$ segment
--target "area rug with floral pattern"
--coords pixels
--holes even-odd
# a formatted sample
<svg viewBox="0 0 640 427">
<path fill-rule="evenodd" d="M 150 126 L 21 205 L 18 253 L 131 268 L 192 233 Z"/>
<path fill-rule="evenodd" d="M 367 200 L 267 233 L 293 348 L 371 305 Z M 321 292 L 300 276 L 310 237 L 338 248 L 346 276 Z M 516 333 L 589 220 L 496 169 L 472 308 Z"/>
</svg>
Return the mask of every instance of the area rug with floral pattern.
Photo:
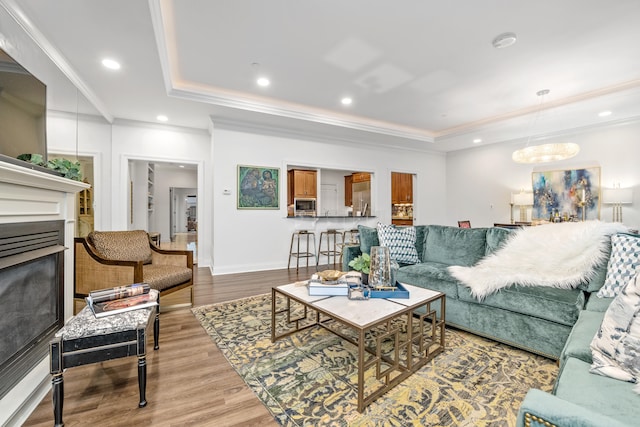
<svg viewBox="0 0 640 427">
<path fill-rule="evenodd" d="M 377 399 L 360 414 L 357 410 L 357 347 L 319 326 L 306 329 L 271 343 L 271 294 L 265 294 L 234 301 L 194 308 L 193 313 L 232 366 L 282 426 L 405 426 L 409 425 L 442 426 L 514 426 L 519 406 L 528 390 L 535 387 L 550 392 L 558 371 L 555 361 L 458 330 L 446 328 L 446 350 L 394 388 Z"/>
</svg>

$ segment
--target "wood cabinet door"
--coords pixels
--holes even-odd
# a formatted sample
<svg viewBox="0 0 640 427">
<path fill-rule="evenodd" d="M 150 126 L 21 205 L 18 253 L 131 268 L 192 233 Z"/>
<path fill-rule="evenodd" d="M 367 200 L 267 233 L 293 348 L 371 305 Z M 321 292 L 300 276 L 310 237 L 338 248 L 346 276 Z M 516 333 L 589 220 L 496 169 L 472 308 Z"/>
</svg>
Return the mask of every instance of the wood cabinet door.
<svg viewBox="0 0 640 427">
<path fill-rule="evenodd" d="M 402 186 L 403 190 L 402 192 L 404 197 L 405 203 L 413 203 L 413 174 L 402 174 Z"/>
<path fill-rule="evenodd" d="M 317 194 L 317 190 L 316 171 L 300 170 L 292 170 L 290 173 L 290 177 L 294 177 L 290 180 L 293 186 L 291 191 L 293 198 L 316 198 Z"/>
<path fill-rule="evenodd" d="M 305 174 L 305 193 L 308 197 L 317 198 L 317 173 L 314 171 L 307 171 Z"/>
<path fill-rule="evenodd" d="M 345 181 L 345 206 L 352 206 L 353 202 L 352 200 L 353 194 L 352 195 L 353 180 L 353 175 L 349 175 L 344 177 Z"/>
<path fill-rule="evenodd" d="M 357 172 L 352 175 L 353 177 L 353 183 L 366 182 L 371 180 L 371 174 L 369 173 L 361 172 Z"/>
<path fill-rule="evenodd" d="M 392 172 L 391 182 L 392 186 L 392 204 L 413 203 L 413 174 L 400 173 Z"/>
</svg>

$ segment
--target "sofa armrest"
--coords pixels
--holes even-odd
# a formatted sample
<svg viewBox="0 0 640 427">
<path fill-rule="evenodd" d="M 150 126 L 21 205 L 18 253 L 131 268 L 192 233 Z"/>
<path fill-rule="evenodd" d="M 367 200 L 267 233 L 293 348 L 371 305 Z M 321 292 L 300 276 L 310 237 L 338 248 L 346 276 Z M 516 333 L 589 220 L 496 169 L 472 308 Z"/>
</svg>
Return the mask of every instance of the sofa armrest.
<svg viewBox="0 0 640 427">
<path fill-rule="evenodd" d="M 347 245 L 342 248 L 342 271 L 347 272 L 353 269 L 348 265 L 350 261 L 362 254 L 360 246 L 356 245 Z"/>
<path fill-rule="evenodd" d="M 593 411 L 587 406 L 582 406 L 567 401 L 538 389 L 530 389 L 520 407 L 517 418 L 516 427 L 546 427 L 553 425 L 560 427 L 599 427 L 603 426 L 612 427 L 625 427 L 625 424 L 618 421 L 607 416 Z"/>
<path fill-rule="evenodd" d="M 143 282 L 143 263 L 140 261 L 116 261 L 103 258 L 95 250 L 84 238 L 74 238 L 74 297 L 83 297 L 88 295 L 90 291 L 135 283 Z"/>
</svg>

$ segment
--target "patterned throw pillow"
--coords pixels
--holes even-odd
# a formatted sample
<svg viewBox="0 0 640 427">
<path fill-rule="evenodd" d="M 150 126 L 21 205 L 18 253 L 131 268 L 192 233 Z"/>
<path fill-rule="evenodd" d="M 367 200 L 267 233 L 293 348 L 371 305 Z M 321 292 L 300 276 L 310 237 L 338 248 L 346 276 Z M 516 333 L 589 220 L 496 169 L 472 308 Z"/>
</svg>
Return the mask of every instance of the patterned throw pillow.
<svg viewBox="0 0 640 427">
<path fill-rule="evenodd" d="M 420 263 L 416 247 L 416 232 L 415 227 L 396 227 L 392 225 L 386 225 L 378 223 L 377 227 L 379 240 L 381 246 L 385 246 L 389 248 L 390 256 L 399 263 L 408 264 L 415 264 Z"/>
<path fill-rule="evenodd" d="M 606 276 L 604 285 L 599 291 L 597 297 L 615 297 L 623 286 L 627 284 L 638 272 L 640 265 L 640 238 L 625 234 L 616 234 L 611 237 L 612 248 L 610 258 L 608 263 Z"/>
<path fill-rule="evenodd" d="M 590 372 L 624 381 L 640 383 L 640 275 L 637 275 L 625 286 L 611 303 L 605 314 L 603 321 L 598 332 L 591 343 L 593 361 Z M 640 392 L 640 388 L 636 387 L 633 391 Z"/>
</svg>

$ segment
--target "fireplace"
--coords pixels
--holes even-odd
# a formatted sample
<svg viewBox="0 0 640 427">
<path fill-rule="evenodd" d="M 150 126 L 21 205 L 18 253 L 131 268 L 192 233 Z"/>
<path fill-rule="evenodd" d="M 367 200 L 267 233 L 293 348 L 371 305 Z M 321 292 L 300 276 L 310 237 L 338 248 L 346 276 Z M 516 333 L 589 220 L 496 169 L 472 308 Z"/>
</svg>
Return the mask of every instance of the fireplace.
<svg viewBox="0 0 640 427">
<path fill-rule="evenodd" d="M 64 323 L 64 261 L 65 225 L 63 220 L 44 221 L 0 224 L 0 339 L 3 343 L 0 347 L 0 399 L 4 396 L 48 354 L 48 342 Z"/>
</svg>

